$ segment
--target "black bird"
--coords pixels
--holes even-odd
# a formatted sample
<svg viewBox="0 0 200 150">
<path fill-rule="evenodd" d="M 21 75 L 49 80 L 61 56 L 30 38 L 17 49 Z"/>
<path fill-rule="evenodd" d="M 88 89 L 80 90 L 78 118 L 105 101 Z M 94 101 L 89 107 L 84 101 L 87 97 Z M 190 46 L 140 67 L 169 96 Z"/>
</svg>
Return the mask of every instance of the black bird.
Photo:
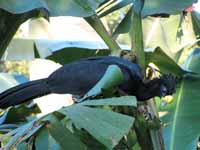
<svg viewBox="0 0 200 150">
<path fill-rule="evenodd" d="M 11 88 L 5 91 L 0 94 L 0 108 L 5 108 L 26 102 L 32 99 L 46 95 L 52 93 L 62 94 L 67 93 L 82 96 L 88 92 L 101 78 L 104 74 L 109 65 L 117 65 L 121 70 L 124 76 L 124 81 L 118 88 L 122 91 L 130 95 L 136 96 L 138 101 L 144 101 L 149 99 L 155 96 L 163 97 L 163 96 L 171 94 L 175 92 L 175 78 L 171 75 L 164 75 L 158 78 L 152 79 L 154 80 L 143 81 L 143 76 L 140 68 L 138 64 L 123 59 L 118 57 L 110 56 L 104 56 L 102 57 L 94 57 L 83 59 L 67 64 L 53 72 L 48 78 L 41 79 L 25 83 Z"/>
</svg>

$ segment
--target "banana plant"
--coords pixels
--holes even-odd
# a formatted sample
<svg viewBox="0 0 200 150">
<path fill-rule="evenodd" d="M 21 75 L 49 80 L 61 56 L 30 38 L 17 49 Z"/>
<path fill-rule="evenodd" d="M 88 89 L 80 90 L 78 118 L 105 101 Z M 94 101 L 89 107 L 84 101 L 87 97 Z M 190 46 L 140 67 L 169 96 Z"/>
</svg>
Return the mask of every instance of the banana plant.
<svg viewBox="0 0 200 150">
<path fill-rule="evenodd" d="M 196 12 L 188 13 L 186 8 L 191 6 L 196 1 L 192 0 L 182 0 L 181 3 L 173 0 L 123 0 L 119 1 L 109 0 L 100 0 L 96 1 L 90 0 L 77 1 L 67 0 L 50 1 L 44 0 L 20 0 L 17 2 L 13 0 L 1 0 L 0 5 L 0 15 L 2 16 L 0 20 L 0 56 L 3 56 L 7 47 L 15 33 L 21 24 L 29 18 L 38 17 L 43 17 L 47 19 L 51 16 L 70 16 L 83 17 L 100 36 L 107 46 L 100 48 L 90 44 L 74 43 L 73 47 L 60 43 L 61 47 L 55 47 L 53 41 L 34 41 L 34 51 L 37 57 L 47 58 L 58 62 L 62 64 L 84 57 L 99 55 L 106 55 L 119 53 L 125 49 L 118 42 L 114 37 L 123 33 L 129 33 L 130 39 L 129 52 L 134 54 L 145 75 L 147 66 L 152 63 L 157 66 L 160 72 L 171 73 L 177 76 L 181 79 L 179 85 L 171 103 L 164 107 L 160 101 L 158 101 L 156 106 L 153 99 L 141 105 L 151 109 L 147 112 L 153 113 L 153 119 L 147 120 L 142 113 L 137 113 L 136 102 L 136 98 L 131 96 L 118 98 L 110 98 L 88 101 L 63 108 L 40 118 L 31 116 L 28 108 L 33 109 L 36 114 L 38 111 L 34 105 L 28 104 L 6 110 L 2 116 L 2 124 L 0 128 L 3 144 L 8 149 L 25 149 L 34 147 L 38 150 L 43 149 L 136 149 L 196 149 L 196 145 L 199 137 L 198 118 L 198 100 L 200 96 L 198 92 L 199 81 L 198 68 L 199 49 L 197 48 L 191 53 L 192 48 L 198 45 L 199 16 Z M 125 7 L 129 9 L 128 10 L 116 28 L 115 33 L 109 33 L 100 19 Z M 131 106 L 131 111 L 132 117 L 111 111 L 114 106 Z M 187 24 L 188 18 L 194 27 L 194 34 L 188 36 L 183 24 Z M 111 71 L 117 83 L 120 82 L 120 71 L 114 67 Z M 101 87 L 97 86 L 90 92 L 95 95 L 101 92 Z M 17 120 L 9 119 L 14 111 L 20 116 Z M 161 119 L 163 123 L 159 121 L 159 111 L 165 112 Z M 109 75 L 105 74 L 103 82 L 109 82 Z M 120 108 L 116 107 L 117 111 L 122 112 Z M 65 56 L 69 59 L 63 60 Z M 19 113 L 24 111 L 24 115 Z M 103 83 L 98 85 L 107 85 Z M 129 109 L 125 109 L 125 113 Z"/>
</svg>

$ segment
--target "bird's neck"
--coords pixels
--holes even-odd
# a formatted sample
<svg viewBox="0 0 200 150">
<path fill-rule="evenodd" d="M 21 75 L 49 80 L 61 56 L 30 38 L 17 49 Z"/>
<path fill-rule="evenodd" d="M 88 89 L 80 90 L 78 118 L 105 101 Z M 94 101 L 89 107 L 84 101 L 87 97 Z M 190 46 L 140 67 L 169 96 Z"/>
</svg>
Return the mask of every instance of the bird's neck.
<svg viewBox="0 0 200 150">
<path fill-rule="evenodd" d="M 150 99 L 156 96 L 159 96 L 160 95 L 159 91 L 160 93 L 160 88 L 161 82 L 159 78 L 156 78 L 152 80 L 146 81 L 142 84 L 141 85 L 138 89 L 138 95 L 136 95 L 137 99 L 140 101 L 142 101 Z"/>
</svg>

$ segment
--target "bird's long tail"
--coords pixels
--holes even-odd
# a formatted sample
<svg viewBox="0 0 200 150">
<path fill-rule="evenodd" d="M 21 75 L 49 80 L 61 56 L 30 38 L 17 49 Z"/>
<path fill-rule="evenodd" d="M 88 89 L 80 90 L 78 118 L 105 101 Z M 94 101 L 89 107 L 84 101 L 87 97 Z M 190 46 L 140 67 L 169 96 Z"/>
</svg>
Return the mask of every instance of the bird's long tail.
<svg viewBox="0 0 200 150">
<path fill-rule="evenodd" d="M 22 84 L 11 88 L 5 91 L 0 94 L 0 108 L 8 108 L 6 107 L 17 105 L 28 101 L 38 97 L 43 96 L 50 93 L 50 91 L 46 83 L 46 79 L 40 79 L 38 80 L 32 81 L 25 83 Z"/>
</svg>

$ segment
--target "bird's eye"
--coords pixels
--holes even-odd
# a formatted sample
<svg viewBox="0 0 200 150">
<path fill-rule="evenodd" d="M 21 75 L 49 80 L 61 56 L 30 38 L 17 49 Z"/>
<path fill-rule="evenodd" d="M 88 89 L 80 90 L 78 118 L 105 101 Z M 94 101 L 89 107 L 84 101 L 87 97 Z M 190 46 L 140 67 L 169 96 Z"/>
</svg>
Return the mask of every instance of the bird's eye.
<svg viewBox="0 0 200 150">
<path fill-rule="evenodd" d="M 162 85 L 160 91 L 161 89 L 161 96 L 163 97 L 167 95 L 167 90 L 166 86 Z"/>
</svg>

